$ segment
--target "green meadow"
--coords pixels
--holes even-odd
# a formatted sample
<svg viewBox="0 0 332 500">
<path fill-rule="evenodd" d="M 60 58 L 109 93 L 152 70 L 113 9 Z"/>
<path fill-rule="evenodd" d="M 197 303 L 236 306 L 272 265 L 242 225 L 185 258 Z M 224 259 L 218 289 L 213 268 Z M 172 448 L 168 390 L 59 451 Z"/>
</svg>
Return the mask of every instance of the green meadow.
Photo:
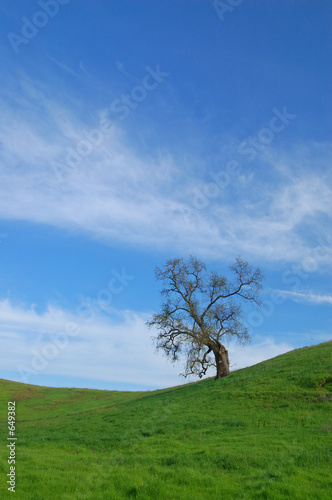
<svg viewBox="0 0 332 500">
<path fill-rule="evenodd" d="M 332 342 L 296 350 L 234 373 L 220 380 L 209 379 L 168 389 L 149 392 L 127 392 L 48 388 L 0 380 L 2 451 L 0 497 L 20 500 L 151 499 L 171 500 L 230 499 L 288 499 L 297 500 L 330 499 L 332 495 L 331 452 L 332 436 L 331 402 L 332 395 Z M 9 471 L 7 440 L 8 434 L 7 401 L 16 401 L 16 493 L 8 492 L 7 475 Z"/>
</svg>

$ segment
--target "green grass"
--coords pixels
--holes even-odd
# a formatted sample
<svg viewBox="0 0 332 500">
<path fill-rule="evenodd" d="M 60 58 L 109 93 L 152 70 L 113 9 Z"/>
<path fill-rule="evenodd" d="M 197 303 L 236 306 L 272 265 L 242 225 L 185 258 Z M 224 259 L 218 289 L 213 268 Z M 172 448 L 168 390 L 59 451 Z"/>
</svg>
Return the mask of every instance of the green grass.
<svg viewBox="0 0 332 500">
<path fill-rule="evenodd" d="M 0 497 L 4 499 L 14 494 L 7 491 L 6 478 L 8 472 L 6 441 L 7 435 L 7 402 L 15 399 L 17 416 L 16 477 L 16 499 L 24 500 L 67 499 L 141 499 L 181 500 L 220 499 L 288 499 L 297 500 L 330 499 L 332 483 L 331 470 L 331 436 L 332 342 L 308 348 L 299 349 L 246 369 L 240 370 L 219 381 L 211 379 L 170 389 L 151 392 L 127 392 L 47 388 L 0 380 L 0 396 L 2 440 Z"/>
</svg>

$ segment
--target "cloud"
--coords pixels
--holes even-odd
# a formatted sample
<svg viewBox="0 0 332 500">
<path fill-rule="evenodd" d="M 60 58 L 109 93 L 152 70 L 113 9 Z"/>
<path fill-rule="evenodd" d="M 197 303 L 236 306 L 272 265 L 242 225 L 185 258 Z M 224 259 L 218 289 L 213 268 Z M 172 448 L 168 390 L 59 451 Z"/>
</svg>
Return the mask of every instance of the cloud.
<svg viewBox="0 0 332 500">
<path fill-rule="evenodd" d="M 292 345 L 286 342 L 277 343 L 273 338 L 269 337 L 262 340 L 260 340 L 248 345 L 244 346 L 237 344 L 231 344 L 229 348 L 231 369 L 235 370 L 254 365 L 263 361 L 288 352 L 294 349 Z"/>
<path fill-rule="evenodd" d="M 33 383 L 43 384 L 43 377 L 49 381 L 51 375 L 55 381 L 59 377 L 90 379 L 92 387 L 98 386 L 98 382 L 108 382 L 113 385 L 135 384 L 147 387 L 164 388 L 195 380 L 194 378 L 184 379 L 178 375 L 184 371 L 183 360 L 174 366 L 160 354 L 155 353 L 151 340 L 151 332 L 146 328 L 147 313 L 137 313 L 129 310 L 119 311 L 112 317 L 100 315 L 88 322 L 84 316 L 51 305 L 42 313 L 37 313 L 33 306 L 15 305 L 8 300 L 2 300 L 0 304 L 0 336 L 2 347 L 0 357 L 1 371 L 16 371 L 14 379 L 20 382 Z M 234 343 L 229 345 L 232 369 L 237 369 L 251 365 L 291 350 L 292 346 L 284 342 L 277 343 L 270 338 L 244 348 Z M 209 376 L 215 375 L 211 369 Z"/>
<path fill-rule="evenodd" d="M 312 304 L 319 304 L 317 305 L 326 304 L 332 304 L 332 296 L 324 294 L 326 295 L 317 294 L 310 292 L 301 292 L 291 291 L 279 290 L 279 292 L 283 294 L 285 296 L 296 302 L 306 302 Z"/>
<path fill-rule="evenodd" d="M 188 165 L 188 156 L 185 151 L 182 157 L 160 151 L 157 144 L 152 154 L 130 144 L 130 134 L 126 135 L 126 122 L 111 116 L 107 110 L 97 110 L 92 118 L 84 118 L 80 103 L 65 101 L 51 88 L 20 75 L 14 93 L 9 87 L 2 90 L 2 114 L 0 120 L 0 169 L 2 180 L 0 187 L 0 217 L 9 220 L 23 220 L 86 232 L 106 242 L 120 242 L 156 248 L 172 248 L 178 252 L 192 252 L 193 247 L 198 255 L 206 257 L 232 259 L 237 252 L 256 259 L 293 261 L 303 259 L 317 244 L 317 237 L 327 229 L 331 217 L 332 183 L 330 171 L 325 167 L 330 154 L 329 145 L 311 145 L 311 150 L 303 147 L 282 155 L 277 152 L 262 155 L 255 167 L 243 165 L 241 174 L 231 179 L 230 184 L 215 197 L 207 199 L 207 204 L 201 211 L 194 207 L 194 192 L 206 190 L 206 185 L 195 168 Z M 195 162 L 208 171 L 210 167 L 202 157 Z M 108 118 L 108 132 L 99 133 Z"/>
<path fill-rule="evenodd" d="M 84 316 L 49 305 L 45 312 L 37 314 L 32 306 L 14 305 L 8 300 L 0 301 L 0 335 L 2 346 L 0 358 L 2 370 L 17 370 L 16 381 L 34 383 L 35 376 L 45 375 L 74 377 L 118 383 L 138 384 L 159 387 L 179 384 L 181 380 L 178 375 L 180 371 L 179 367 L 175 368 L 160 356 L 156 355 L 150 338 L 151 334 L 145 324 L 147 317 L 145 313 L 139 314 L 129 311 L 116 312 L 116 319 L 101 315 L 88 322 Z"/>
<path fill-rule="evenodd" d="M 55 64 L 63 70 L 70 74 L 70 75 L 74 76 L 80 80 L 82 79 L 82 75 L 74 71 L 69 67 L 56 59 L 52 57 L 48 54 L 46 54 L 46 57 Z M 82 72 L 83 70 L 83 65 L 80 64 L 80 68 Z"/>
</svg>

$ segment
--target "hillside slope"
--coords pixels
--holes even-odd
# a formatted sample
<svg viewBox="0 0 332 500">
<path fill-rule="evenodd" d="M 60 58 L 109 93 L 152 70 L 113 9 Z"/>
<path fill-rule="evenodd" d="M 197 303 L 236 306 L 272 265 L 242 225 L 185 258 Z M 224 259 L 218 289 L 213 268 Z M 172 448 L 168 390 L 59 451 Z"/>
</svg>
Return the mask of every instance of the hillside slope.
<svg viewBox="0 0 332 500">
<path fill-rule="evenodd" d="M 7 401 L 16 401 L 16 498 L 24 500 L 67 499 L 142 499 L 183 500 L 219 498 L 228 499 L 329 499 L 331 490 L 331 437 L 332 341 L 314 347 L 299 349 L 251 367 L 232 373 L 229 377 L 216 381 L 212 379 L 164 390 L 149 392 L 127 392 L 45 388 L 0 380 L 2 443 L 7 440 Z M 0 487 L 1 498 L 9 498 L 6 482 L 9 467 L 5 451 L 0 462 L 2 480 Z"/>
</svg>

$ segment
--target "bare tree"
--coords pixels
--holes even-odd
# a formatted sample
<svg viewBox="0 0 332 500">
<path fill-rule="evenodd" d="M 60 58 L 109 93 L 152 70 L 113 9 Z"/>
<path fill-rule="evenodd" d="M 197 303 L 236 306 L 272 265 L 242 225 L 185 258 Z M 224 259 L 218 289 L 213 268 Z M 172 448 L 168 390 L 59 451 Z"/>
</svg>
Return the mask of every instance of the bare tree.
<svg viewBox="0 0 332 500">
<path fill-rule="evenodd" d="M 168 260 L 163 268 L 155 267 L 156 278 L 164 283 L 165 287 L 161 293 L 165 298 L 161 313 L 153 315 L 147 325 L 156 329 L 159 333 L 153 338 L 157 349 L 161 350 L 175 362 L 181 353 L 186 354 L 187 360 L 184 377 L 194 373 L 201 378 L 211 365 L 216 367 L 216 380 L 230 374 L 228 352 L 223 343 L 225 339 L 235 337 L 242 343 L 249 341 L 249 333 L 242 320 L 241 300 L 259 303 L 258 297 L 261 290 L 264 277 L 260 269 L 254 269 L 245 261 L 238 257 L 234 265 L 230 267 L 234 277 L 232 281 L 214 271 L 207 273 L 206 264 L 192 256 L 186 260 L 180 258 Z"/>
</svg>

